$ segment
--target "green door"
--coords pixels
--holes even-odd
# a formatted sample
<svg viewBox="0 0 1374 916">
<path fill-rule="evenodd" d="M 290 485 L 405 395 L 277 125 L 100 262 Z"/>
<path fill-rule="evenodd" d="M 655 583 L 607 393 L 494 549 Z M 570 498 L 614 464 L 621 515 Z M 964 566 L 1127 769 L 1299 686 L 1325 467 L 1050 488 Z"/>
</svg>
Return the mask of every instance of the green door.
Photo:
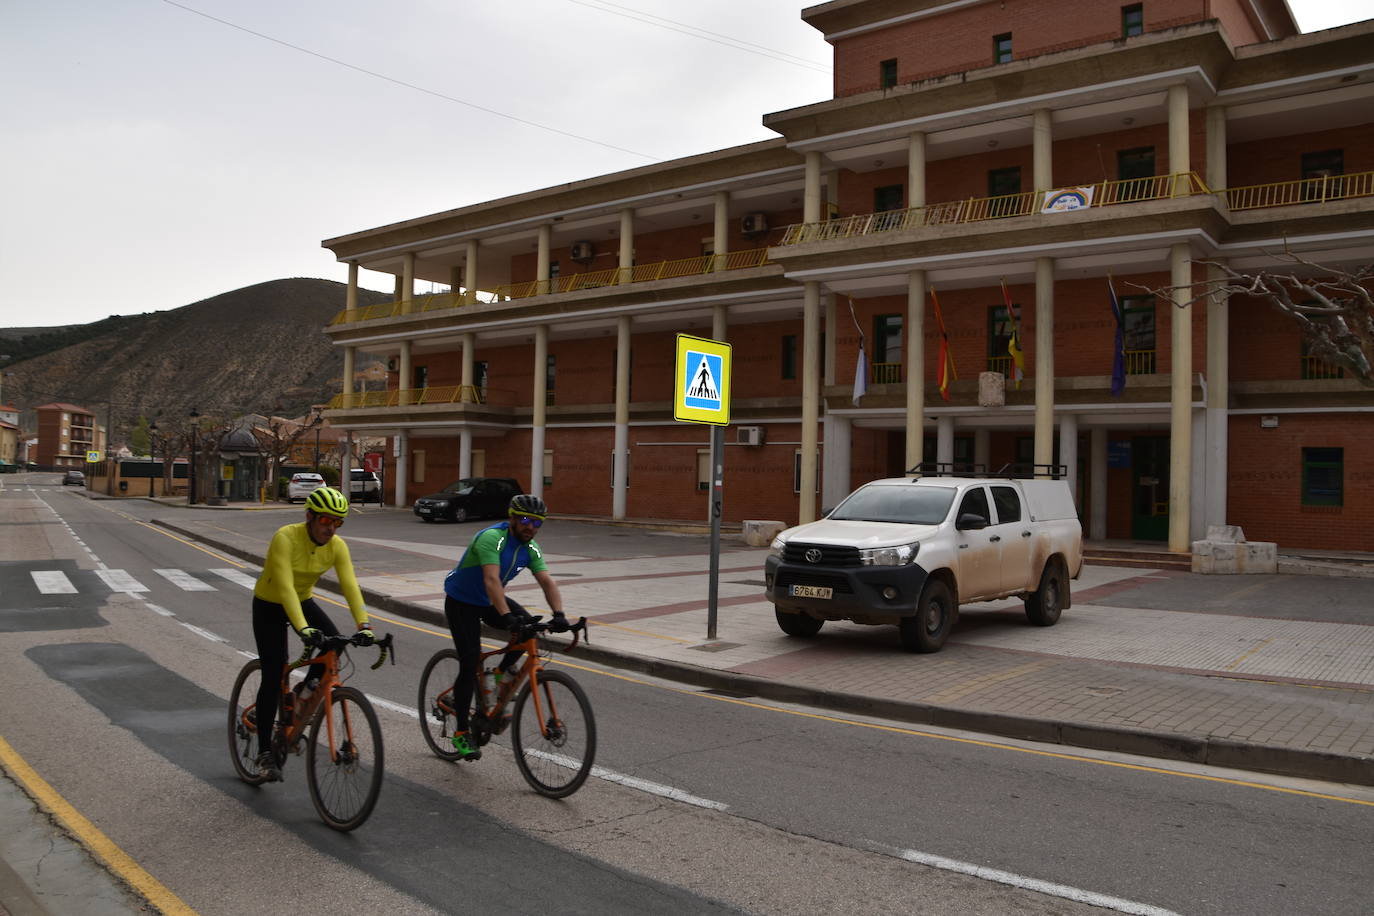
<svg viewBox="0 0 1374 916">
<path fill-rule="evenodd" d="M 1169 531 L 1169 440 L 1167 436 L 1136 437 L 1132 441 L 1131 467 L 1132 471 L 1132 539 L 1141 540 L 1168 541 Z"/>
</svg>

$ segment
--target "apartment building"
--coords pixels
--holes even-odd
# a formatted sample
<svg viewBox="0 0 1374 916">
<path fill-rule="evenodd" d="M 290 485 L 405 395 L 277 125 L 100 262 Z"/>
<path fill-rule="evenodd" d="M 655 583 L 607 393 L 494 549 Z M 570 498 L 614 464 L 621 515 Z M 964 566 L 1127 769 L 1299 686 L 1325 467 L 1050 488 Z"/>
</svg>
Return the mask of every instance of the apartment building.
<svg viewBox="0 0 1374 916">
<path fill-rule="evenodd" d="M 1015 462 L 1068 468 L 1089 537 L 1156 540 L 1182 552 L 1212 524 L 1240 524 L 1250 538 L 1292 547 L 1374 550 L 1374 392 L 1308 353 L 1298 325 L 1259 298 L 1203 294 L 1222 268 L 1297 271 L 1348 270 L 1374 262 L 1374 21 L 1301 35 L 1284 0 L 1161 0 L 1064 4 L 1030 0 L 833 0 L 800 13 L 834 48 L 834 98 L 761 116 L 777 138 L 428 215 L 324 241 L 349 270 L 349 301 L 325 331 L 344 352 L 346 381 L 360 350 L 389 357 L 387 391 L 340 391 L 327 415 L 345 433 L 387 437 L 398 505 L 465 475 L 515 476 L 559 512 L 617 517 L 705 518 L 710 480 L 709 429 L 673 421 L 676 334 L 728 341 L 733 357 L 731 412 L 724 450 L 724 518 L 807 522 L 865 480 L 904 473 L 925 461 L 996 469 Z M 395 275 L 395 302 L 359 309 L 355 296 L 360 267 Z M 447 293 L 416 295 L 417 281 L 447 285 Z"/>
<path fill-rule="evenodd" d="M 40 467 L 67 468 L 85 468 L 88 452 L 103 449 L 104 429 L 97 424 L 95 414 L 85 408 L 67 403 L 53 402 L 35 408 L 37 432 L 37 454 L 34 459 Z"/>
</svg>

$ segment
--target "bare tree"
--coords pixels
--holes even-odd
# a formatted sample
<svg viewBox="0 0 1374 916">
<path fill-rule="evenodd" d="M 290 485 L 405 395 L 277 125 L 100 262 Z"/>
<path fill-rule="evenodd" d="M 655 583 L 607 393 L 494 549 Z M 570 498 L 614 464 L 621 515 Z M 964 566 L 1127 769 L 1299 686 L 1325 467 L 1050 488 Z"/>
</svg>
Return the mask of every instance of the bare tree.
<svg viewBox="0 0 1374 916">
<path fill-rule="evenodd" d="M 1224 278 L 1193 284 L 1193 290 L 1202 289 L 1201 293 L 1183 304 L 1192 304 L 1216 294 L 1243 295 L 1267 301 L 1298 323 L 1307 342 L 1309 354 L 1335 366 L 1345 368 L 1364 386 L 1374 388 L 1374 302 L 1369 286 L 1374 285 L 1374 264 L 1364 265 L 1351 272 L 1322 266 L 1286 251 L 1280 258 L 1295 266 L 1290 272 L 1273 269 L 1238 271 L 1226 264 L 1214 261 L 1196 261 L 1219 270 Z M 1172 298 L 1172 290 L 1165 288 L 1148 291 L 1168 301 Z"/>
<path fill-rule="evenodd" d="M 254 428 L 253 432 L 259 444 L 260 453 L 268 459 L 267 481 L 270 492 L 274 494 L 274 500 L 279 498 L 276 492 L 277 471 L 285 456 L 290 453 L 294 445 L 308 432 L 316 428 L 323 420 L 322 412 L 312 411 L 305 423 L 276 416 L 270 417 L 266 426 Z"/>
</svg>

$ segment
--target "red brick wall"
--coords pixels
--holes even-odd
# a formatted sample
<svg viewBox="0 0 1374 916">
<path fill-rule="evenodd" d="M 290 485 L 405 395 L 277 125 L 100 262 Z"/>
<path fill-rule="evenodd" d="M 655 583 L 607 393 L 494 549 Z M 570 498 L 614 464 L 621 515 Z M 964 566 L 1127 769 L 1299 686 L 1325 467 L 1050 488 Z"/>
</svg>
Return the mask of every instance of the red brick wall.
<svg viewBox="0 0 1374 916">
<path fill-rule="evenodd" d="M 1239 143 L 1228 146 L 1227 185 L 1234 188 L 1277 182 L 1294 181 L 1301 178 L 1301 154 L 1332 149 L 1343 149 L 1345 173 L 1374 171 L 1374 121 L 1365 124 L 1342 129 L 1271 138 L 1250 143 Z"/>
</svg>

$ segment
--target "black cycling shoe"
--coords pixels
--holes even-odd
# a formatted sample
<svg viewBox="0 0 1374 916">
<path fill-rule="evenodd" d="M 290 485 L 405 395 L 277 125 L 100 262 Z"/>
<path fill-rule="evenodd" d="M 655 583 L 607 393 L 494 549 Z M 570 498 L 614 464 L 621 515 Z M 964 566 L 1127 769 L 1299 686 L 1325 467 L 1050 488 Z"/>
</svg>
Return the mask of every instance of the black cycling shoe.
<svg viewBox="0 0 1374 916">
<path fill-rule="evenodd" d="M 281 781 L 282 777 L 280 768 L 277 763 L 276 754 L 270 750 L 261 752 L 256 759 L 257 774 L 268 782 Z"/>
</svg>

